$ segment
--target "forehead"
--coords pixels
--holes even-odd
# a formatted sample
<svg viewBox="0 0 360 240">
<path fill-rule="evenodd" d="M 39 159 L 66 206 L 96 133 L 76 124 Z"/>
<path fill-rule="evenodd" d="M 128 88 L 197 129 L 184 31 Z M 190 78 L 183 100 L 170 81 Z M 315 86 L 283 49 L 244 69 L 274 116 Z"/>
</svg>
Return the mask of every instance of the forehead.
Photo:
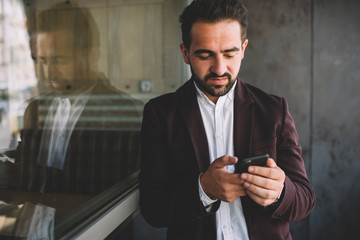
<svg viewBox="0 0 360 240">
<path fill-rule="evenodd" d="M 60 31 L 42 32 L 37 34 L 36 36 L 37 42 L 36 40 L 37 46 L 37 53 L 39 56 L 52 55 L 73 55 L 74 51 L 74 39 L 73 34 L 69 34 L 69 32 L 65 30 L 58 30 Z"/>
<path fill-rule="evenodd" d="M 241 44 L 241 27 L 239 22 L 235 20 L 226 20 L 212 23 L 199 21 L 194 23 L 191 30 L 191 42 L 190 49 L 193 51 L 197 49 L 222 50 L 230 49 L 231 48 L 236 47 L 240 48 Z"/>
</svg>

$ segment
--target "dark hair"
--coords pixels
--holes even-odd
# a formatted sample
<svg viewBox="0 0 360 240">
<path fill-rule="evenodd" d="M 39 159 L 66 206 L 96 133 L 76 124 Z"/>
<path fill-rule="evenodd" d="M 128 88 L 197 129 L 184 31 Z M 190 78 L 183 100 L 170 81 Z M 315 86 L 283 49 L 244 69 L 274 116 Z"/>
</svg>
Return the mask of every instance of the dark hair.
<svg viewBox="0 0 360 240">
<path fill-rule="evenodd" d="M 89 11 L 85 8 L 81 8 L 75 3 L 70 3 L 66 2 L 57 4 L 49 9 L 43 11 L 37 14 L 37 27 L 36 31 L 39 33 L 46 32 L 53 32 L 61 30 L 65 30 L 70 31 L 70 34 L 73 34 L 75 47 L 76 49 L 80 49 L 84 51 L 90 50 L 90 49 L 95 47 L 99 47 L 100 43 L 99 31 L 96 23 Z"/>
<path fill-rule="evenodd" d="M 191 29 L 194 23 L 198 21 L 214 23 L 224 20 L 236 20 L 240 22 L 241 28 L 241 39 L 243 43 L 246 39 L 248 22 L 247 17 L 247 10 L 244 4 L 238 0 L 194 0 L 190 5 L 186 7 L 181 15 L 180 14 L 179 20 L 181 24 L 182 34 L 182 39 L 185 47 L 189 49 L 191 41 Z"/>
</svg>

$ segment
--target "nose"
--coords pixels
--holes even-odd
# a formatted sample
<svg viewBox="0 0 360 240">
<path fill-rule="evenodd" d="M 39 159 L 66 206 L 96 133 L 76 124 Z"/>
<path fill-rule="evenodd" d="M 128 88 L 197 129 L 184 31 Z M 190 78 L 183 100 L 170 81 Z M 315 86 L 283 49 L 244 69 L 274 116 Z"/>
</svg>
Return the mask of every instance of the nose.
<svg viewBox="0 0 360 240">
<path fill-rule="evenodd" d="M 52 80 L 54 76 L 54 64 L 50 61 L 49 61 L 43 64 L 43 71 L 44 75 L 48 80 Z"/>
<path fill-rule="evenodd" d="M 226 61 L 223 57 L 222 55 L 217 55 L 214 59 L 214 61 L 212 65 L 211 71 L 219 76 L 222 76 L 225 72 L 226 74 L 227 68 Z"/>
</svg>

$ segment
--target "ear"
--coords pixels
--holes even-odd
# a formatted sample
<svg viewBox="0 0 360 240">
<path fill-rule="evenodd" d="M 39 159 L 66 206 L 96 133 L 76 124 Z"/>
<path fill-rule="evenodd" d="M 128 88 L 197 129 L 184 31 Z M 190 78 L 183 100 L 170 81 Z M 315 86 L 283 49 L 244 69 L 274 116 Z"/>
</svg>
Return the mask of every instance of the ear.
<svg viewBox="0 0 360 240">
<path fill-rule="evenodd" d="M 244 54 L 246 47 L 248 44 L 248 39 L 246 39 L 242 44 L 241 48 L 242 52 L 242 54 L 241 58 L 243 59 L 244 58 Z"/>
<path fill-rule="evenodd" d="M 188 50 L 182 42 L 180 45 L 180 49 L 182 53 L 184 61 L 186 64 L 190 64 L 189 52 Z"/>
</svg>

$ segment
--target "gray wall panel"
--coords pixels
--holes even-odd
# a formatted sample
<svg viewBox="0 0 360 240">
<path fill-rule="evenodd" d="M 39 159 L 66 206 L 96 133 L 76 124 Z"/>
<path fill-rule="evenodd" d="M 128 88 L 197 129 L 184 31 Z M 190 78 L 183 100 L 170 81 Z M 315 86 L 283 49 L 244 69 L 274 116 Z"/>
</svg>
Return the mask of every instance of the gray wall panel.
<svg viewBox="0 0 360 240">
<path fill-rule="evenodd" d="M 352 0 L 338 1 L 328 1 L 316 0 L 314 7 L 314 109 L 313 117 L 314 123 L 312 166 L 313 164 L 313 185 L 316 191 L 318 200 L 316 209 L 311 216 L 311 239 L 353 239 L 360 235 L 360 222 L 359 218 L 360 208 L 360 188 L 359 182 L 360 163 L 359 159 L 360 151 L 358 145 L 360 141 L 360 43 L 360 2 Z"/>
</svg>

